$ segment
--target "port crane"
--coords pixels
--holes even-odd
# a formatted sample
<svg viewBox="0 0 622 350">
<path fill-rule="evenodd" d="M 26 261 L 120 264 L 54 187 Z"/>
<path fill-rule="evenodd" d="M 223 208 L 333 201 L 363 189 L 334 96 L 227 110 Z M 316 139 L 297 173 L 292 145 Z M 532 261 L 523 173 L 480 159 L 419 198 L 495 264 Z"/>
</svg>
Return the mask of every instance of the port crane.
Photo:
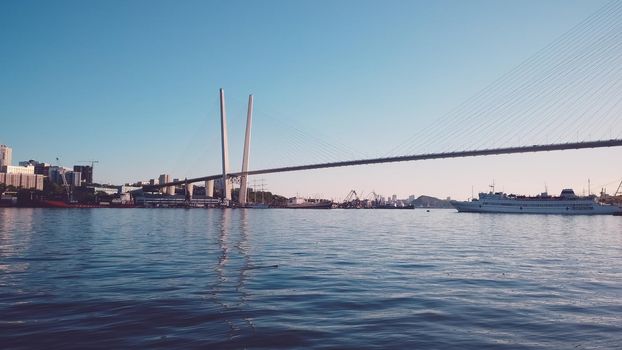
<svg viewBox="0 0 622 350">
<path fill-rule="evenodd" d="M 371 196 L 372 204 L 372 205 L 376 206 L 380 205 L 381 199 L 380 201 L 381 197 L 382 196 L 378 195 L 375 191 L 372 191 L 369 195 L 370 198 Z"/>
<path fill-rule="evenodd" d="M 60 165 L 60 162 L 59 157 L 56 157 L 57 165 L 59 174 L 60 174 L 67 197 L 67 201 L 71 202 L 73 198 L 72 197 L 72 192 L 68 183 L 66 179 L 65 170 L 65 168 Z"/>
<path fill-rule="evenodd" d="M 355 190 L 351 190 L 345 198 L 343 203 L 343 207 L 350 208 L 357 208 L 361 207 L 361 200 L 356 191 Z"/>
</svg>

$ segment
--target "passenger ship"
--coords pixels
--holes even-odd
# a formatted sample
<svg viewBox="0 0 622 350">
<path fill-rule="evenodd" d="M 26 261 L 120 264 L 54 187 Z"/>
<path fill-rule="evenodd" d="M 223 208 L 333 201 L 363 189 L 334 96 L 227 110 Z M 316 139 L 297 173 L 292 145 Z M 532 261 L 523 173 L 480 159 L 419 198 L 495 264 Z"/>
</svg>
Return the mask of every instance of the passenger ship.
<svg viewBox="0 0 622 350">
<path fill-rule="evenodd" d="M 604 204 L 598 203 L 597 197 L 593 195 L 587 196 L 577 196 L 572 189 L 564 189 L 559 196 L 550 196 L 545 192 L 537 196 L 530 197 L 498 192 L 480 193 L 478 199 L 473 199 L 470 201 L 451 201 L 450 203 L 460 212 L 499 213 L 544 214 L 587 215 L 610 215 L 622 213 L 622 207 L 614 205 Z"/>
</svg>

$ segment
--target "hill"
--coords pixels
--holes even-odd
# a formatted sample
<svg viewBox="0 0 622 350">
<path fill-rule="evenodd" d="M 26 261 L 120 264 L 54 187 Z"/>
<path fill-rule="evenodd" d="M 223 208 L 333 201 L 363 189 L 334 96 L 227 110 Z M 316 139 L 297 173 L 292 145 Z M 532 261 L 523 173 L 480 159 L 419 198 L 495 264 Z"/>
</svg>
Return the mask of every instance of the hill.
<svg viewBox="0 0 622 350">
<path fill-rule="evenodd" d="M 444 200 L 429 196 L 421 195 L 416 199 L 412 202 L 416 207 L 433 208 L 453 208 L 448 200 Z"/>
</svg>

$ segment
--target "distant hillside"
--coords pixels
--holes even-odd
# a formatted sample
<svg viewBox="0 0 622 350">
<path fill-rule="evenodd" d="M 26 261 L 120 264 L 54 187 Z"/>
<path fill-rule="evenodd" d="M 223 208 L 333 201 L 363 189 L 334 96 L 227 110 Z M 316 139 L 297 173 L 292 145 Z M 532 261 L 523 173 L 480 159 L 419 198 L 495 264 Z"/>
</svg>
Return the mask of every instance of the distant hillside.
<svg viewBox="0 0 622 350">
<path fill-rule="evenodd" d="M 434 197 L 422 195 L 415 199 L 412 203 L 416 206 L 414 207 L 437 208 L 453 208 L 450 203 L 446 200 L 442 200 Z"/>
</svg>

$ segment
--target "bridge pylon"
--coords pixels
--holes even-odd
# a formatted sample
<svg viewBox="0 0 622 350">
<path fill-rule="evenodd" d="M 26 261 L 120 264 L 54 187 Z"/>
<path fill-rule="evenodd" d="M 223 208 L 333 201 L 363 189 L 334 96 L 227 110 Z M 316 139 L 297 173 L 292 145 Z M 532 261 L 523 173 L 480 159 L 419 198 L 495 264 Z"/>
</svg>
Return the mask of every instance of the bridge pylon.
<svg viewBox="0 0 622 350">
<path fill-rule="evenodd" d="M 247 185 L 248 171 L 250 152 L 251 131 L 252 123 L 253 101 L 253 94 L 249 95 L 246 126 L 244 147 L 243 152 L 243 157 L 241 174 L 240 181 L 239 204 L 246 204 L 247 200 L 247 194 L 248 190 Z"/>
<path fill-rule="evenodd" d="M 230 181 L 228 180 L 229 166 L 228 142 L 227 125 L 225 105 L 225 100 L 224 91 L 221 87 L 220 92 L 220 105 L 221 127 L 222 158 L 222 178 L 223 184 L 222 188 L 223 192 L 221 198 L 227 202 L 231 200 L 231 192 Z"/>
</svg>

